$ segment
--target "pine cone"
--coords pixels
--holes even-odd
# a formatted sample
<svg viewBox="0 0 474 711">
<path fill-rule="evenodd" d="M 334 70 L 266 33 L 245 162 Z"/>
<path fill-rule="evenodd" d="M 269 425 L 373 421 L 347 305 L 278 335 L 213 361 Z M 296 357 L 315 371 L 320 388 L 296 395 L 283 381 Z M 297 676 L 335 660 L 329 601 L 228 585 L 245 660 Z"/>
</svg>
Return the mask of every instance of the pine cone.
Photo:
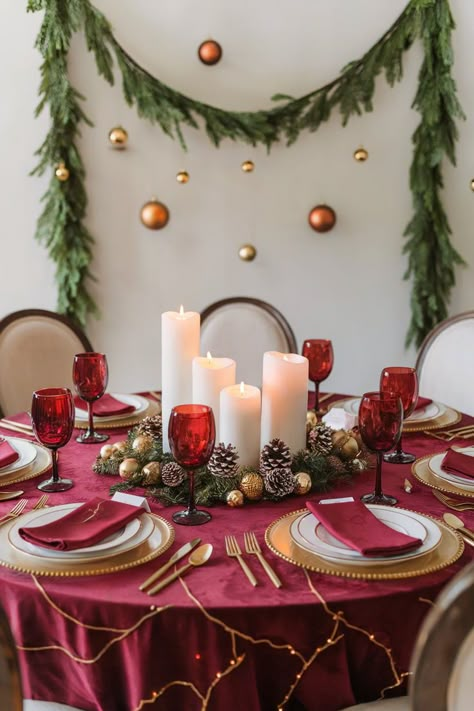
<svg viewBox="0 0 474 711">
<path fill-rule="evenodd" d="M 264 481 L 265 488 L 268 493 L 278 497 L 284 497 L 292 493 L 295 487 L 295 481 L 294 476 L 290 469 L 286 468 L 277 468 L 265 474 Z"/>
<path fill-rule="evenodd" d="M 208 471 L 212 474 L 217 477 L 227 478 L 232 477 L 236 474 L 238 466 L 237 462 L 238 458 L 238 455 L 234 446 L 230 444 L 226 446 L 224 443 L 219 443 L 215 448 L 208 464 Z"/>
<path fill-rule="evenodd" d="M 344 474 L 348 471 L 346 467 L 340 458 L 334 455 L 328 456 L 326 461 L 331 467 L 333 474 L 338 475 Z"/>
<path fill-rule="evenodd" d="M 319 423 L 310 430 L 308 437 L 308 447 L 310 451 L 323 455 L 327 455 L 332 451 L 333 447 L 332 438 L 333 430 L 324 423 Z"/>
<path fill-rule="evenodd" d="M 140 423 L 137 430 L 137 434 L 150 436 L 161 441 L 162 437 L 162 419 L 161 415 L 155 415 L 153 416 L 149 416 L 144 418 Z"/>
<path fill-rule="evenodd" d="M 174 462 L 169 462 L 163 466 L 161 474 L 161 479 L 164 485 L 172 487 L 176 487 L 182 483 L 186 476 L 185 470 L 178 464 Z"/>
<path fill-rule="evenodd" d="M 260 457 L 260 470 L 264 477 L 268 473 L 276 469 L 284 469 L 289 470 L 291 466 L 291 456 L 289 448 L 282 440 L 276 438 L 263 447 Z"/>
</svg>

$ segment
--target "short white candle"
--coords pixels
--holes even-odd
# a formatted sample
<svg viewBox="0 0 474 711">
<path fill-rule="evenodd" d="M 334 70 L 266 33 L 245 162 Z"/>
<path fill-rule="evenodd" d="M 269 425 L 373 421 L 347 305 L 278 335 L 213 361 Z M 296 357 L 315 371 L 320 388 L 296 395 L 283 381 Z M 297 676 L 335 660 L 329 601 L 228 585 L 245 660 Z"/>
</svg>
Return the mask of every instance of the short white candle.
<svg viewBox="0 0 474 711">
<path fill-rule="evenodd" d="M 179 312 L 166 312 L 162 314 L 162 411 L 163 433 L 163 449 L 166 453 L 170 451 L 168 440 L 168 424 L 172 408 L 177 405 L 192 403 L 192 360 L 199 354 L 200 342 L 200 314 L 196 312 L 184 312 L 182 305 Z"/>
<path fill-rule="evenodd" d="M 220 442 L 219 416 L 220 406 L 220 393 L 222 389 L 231 385 L 235 384 L 236 364 L 234 360 L 229 358 L 215 358 L 208 352 L 207 357 L 194 357 L 192 367 L 192 383 L 193 403 L 207 405 L 211 407 L 213 411 L 216 427 L 216 442 Z"/>
<path fill-rule="evenodd" d="M 259 388 L 242 383 L 239 385 L 235 385 L 224 388 L 220 394 L 220 440 L 226 445 L 231 444 L 235 446 L 239 457 L 238 466 L 246 466 L 257 467 L 259 463 L 260 449 L 261 394 Z"/>
<path fill-rule="evenodd" d="M 308 377 L 308 359 L 296 354 L 287 354 L 271 351 L 264 354 L 263 364 L 261 436 L 261 449 L 273 439 L 277 437 L 287 444 L 292 454 L 306 447 L 306 424 Z"/>
</svg>

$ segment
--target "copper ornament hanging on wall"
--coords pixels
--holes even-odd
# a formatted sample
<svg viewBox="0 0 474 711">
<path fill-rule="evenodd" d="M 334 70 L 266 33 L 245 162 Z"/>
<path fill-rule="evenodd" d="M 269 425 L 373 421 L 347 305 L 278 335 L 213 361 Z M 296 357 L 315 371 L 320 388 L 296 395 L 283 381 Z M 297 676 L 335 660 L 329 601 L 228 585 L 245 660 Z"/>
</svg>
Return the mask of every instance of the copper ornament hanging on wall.
<svg viewBox="0 0 474 711">
<path fill-rule="evenodd" d="M 128 133 L 124 128 L 120 126 L 116 126 L 110 130 L 108 135 L 109 141 L 113 148 L 121 150 L 125 148 L 127 144 L 128 140 Z"/>
<path fill-rule="evenodd" d="M 203 42 L 202 42 L 198 49 L 198 56 L 202 63 L 209 66 L 217 64 L 220 60 L 222 56 L 222 48 L 219 43 L 213 40 L 209 39 Z"/>
<path fill-rule="evenodd" d="M 311 227 L 316 231 L 322 233 L 329 231 L 333 228 L 336 222 L 336 213 L 332 208 L 325 204 L 321 204 L 313 207 L 308 216 L 308 221 Z"/>
<path fill-rule="evenodd" d="M 155 199 L 152 199 L 143 205 L 140 212 L 140 218 L 143 225 L 149 229 L 156 230 L 162 229 L 168 223 L 170 215 L 168 208 L 162 203 Z"/>
</svg>

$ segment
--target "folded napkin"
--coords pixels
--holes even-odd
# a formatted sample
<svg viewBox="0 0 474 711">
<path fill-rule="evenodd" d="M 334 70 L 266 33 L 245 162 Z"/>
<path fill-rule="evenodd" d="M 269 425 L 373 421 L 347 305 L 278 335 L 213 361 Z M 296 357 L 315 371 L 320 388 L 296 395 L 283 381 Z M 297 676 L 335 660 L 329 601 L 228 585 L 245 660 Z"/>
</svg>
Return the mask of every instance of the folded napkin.
<svg viewBox="0 0 474 711">
<path fill-rule="evenodd" d="M 5 467 L 17 461 L 19 457 L 19 453 L 11 446 L 7 440 L 0 438 L 0 468 Z"/>
<path fill-rule="evenodd" d="M 474 457 L 449 448 L 444 457 L 441 464 L 441 469 L 449 473 L 464 475 L 470 477 L 474 477 Z"/>
<path fill-rule="evenodd" d="M 415 538 L 394 530 L 381 521 L 360 501 L 329 504 L 323 504 L 307 501 L 306 506 L 335 538 L 365 556 L 370 557 L 393 555 L 406 552 L 420 546 L 422 542 L 419 538 Z"/>
<path fill-rule="evenodd" d="M 115 398 L 109 394 L 105 394 L 98 400 L 93 402 L 93 412 L 94 416 L 101 417 L 130 413 L 135 411 L 135 406 L 127 404 Z M 87 410 L 88 406 L 87 402 L 76 396 L 74 400 L 75 407 L 80 409 Z"/>
<path fill-rule="evenodd" d="M 424 397 L 418 396 L 417 404 L 416 405 L 413 411 L 417 411 L 424 408 L 428 405 L 432 403 L 432 399 Z"/>
<path fill-rule="evenodd" d="M 31 543 L 47 548 L 59 550 L 74 550 L 87 547 L 95 544 L 124 527 L 127 523 L 144 512 L 144 508 L 97 497 L 75 509 L 61 518 L 45 525 L 35 527 L 31 526 L 19 528 L 19 533 L 22 538 Z"/>
</svg>

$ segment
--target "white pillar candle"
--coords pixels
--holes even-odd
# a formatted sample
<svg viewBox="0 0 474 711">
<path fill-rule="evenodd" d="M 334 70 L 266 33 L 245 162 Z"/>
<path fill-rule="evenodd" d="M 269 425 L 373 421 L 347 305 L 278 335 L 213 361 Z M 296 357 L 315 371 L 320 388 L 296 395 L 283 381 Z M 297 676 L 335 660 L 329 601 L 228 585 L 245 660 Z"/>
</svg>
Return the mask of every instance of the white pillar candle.
<svg viewBox="0 0 474 711">
<path fill-rule="evenodd" d="M 287 444 L 292 454 L 306 447 L 306 423 L 308 379 L 308 359 L 302 356 L 294 354 L 287 354 L 271 351 L 264 353 L 263 364 L 262 396 L 261 449 L 273 439 L 277 437 Z"/>
<path fill-rule="evenodd" d="M 221 442 L 219 423 L 220 397 L 220 393 L 222 389 L 231 385 L 235 384 L 236 364 L 234 360 L 229 358 L 213 358 L 209 352 L 206 357 L 194 357 L 192 365 L 192 403 L 208 405 L 213 410 L 216 427 L 216 443 Z"/>
<path fill-rule="evenodd" d="M 163 433 L 163 449 L 166 453 L 170 451 L 168 440 L 168 424 L 172 408 L 177 405 L 192 403 L 192 364 L 193 358 L 199 355 L 200 341 L 200 314 L 196 312 L 184 312 L 182 305 L 179 312 L 166 312 L 162 314 L 162 411 Z"/>
<path fill-rule="evenodd" d="M 260 445 L 261 396 L 259 388 L 242 383 L 239 385 L 235 385 L 224 388 L 220 394 L 220 439 L 226 445 L 231 444 L 236 447 L 239 458 L 238 462 L 239 466 L 248 466 L 257 467 L 259 463 Z"/>
</svg>

